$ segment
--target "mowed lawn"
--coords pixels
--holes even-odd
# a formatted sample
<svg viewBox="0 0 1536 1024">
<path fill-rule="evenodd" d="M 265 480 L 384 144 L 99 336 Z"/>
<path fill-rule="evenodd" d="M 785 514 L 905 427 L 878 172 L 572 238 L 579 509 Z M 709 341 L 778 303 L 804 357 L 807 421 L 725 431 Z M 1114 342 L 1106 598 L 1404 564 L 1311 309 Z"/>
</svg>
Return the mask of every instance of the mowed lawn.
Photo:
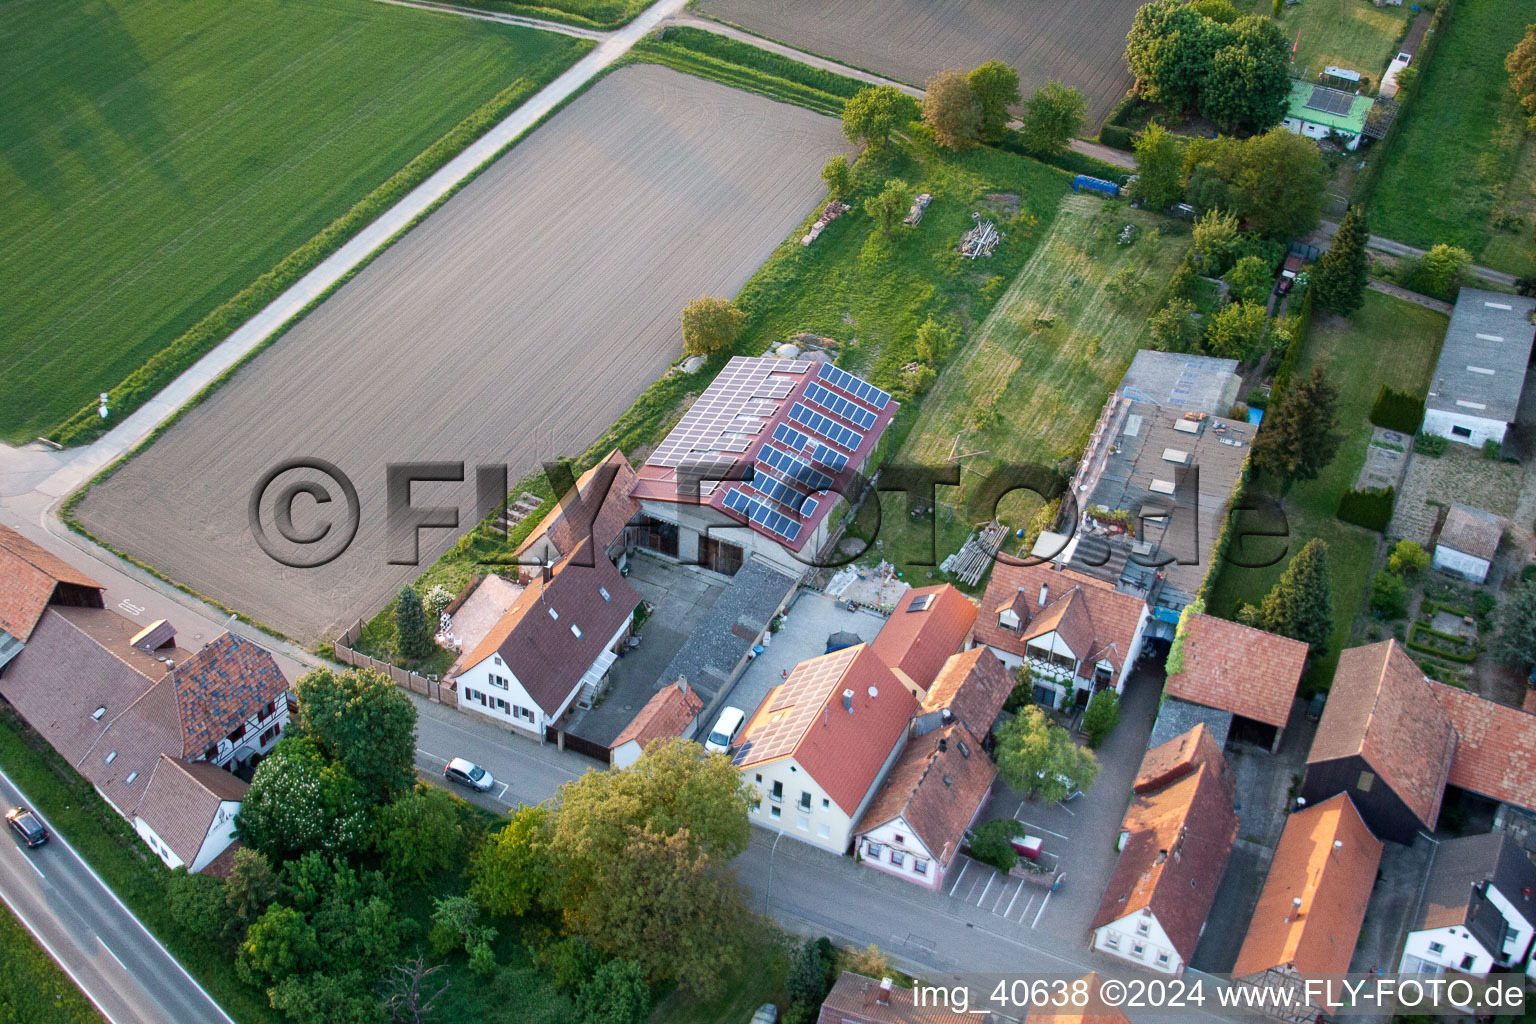
<svg viewBox="0 0 1536 1024">
<path fill-rule="evenodd" d="M 216 4 L 106 0 L 64 5 L 23 0 L 0 8 L 0 321 L 0 439 L 26 441 L 77 412 L 340 216 L 467 116 L 509 88 L 528 95 L 576 59 L 588 45 L 566 37 L 359 0 L 231 0 Z"/>
<path fill-rule="evenodd" d="M 1524 113 L 1512 95 L 1503 63 L 1536 15 L 1528 0 L 1462 0 L 1454 11 L 1441 42 L 1401 118 L 1398 137 L 1372 199 L 1371 230 L 1375 234 L 1420 247 L 1446 242 L 1466 248 L 1479 264 L 1516 274 L 1536 274 L 1536 247 L 1531 234 L 1536 201 L 1530 189 L 1536 181 L 1536 142 L 1523 131 Z M 1512 206 L 1521 222 L 1496 230 L 1490 221 L 1500 206 Z"/>
<path fill-rule="evenodd" d="M 556 21 L 580 26 L 610 29 L 627 23 L 649 6 L 650 0 L 529 0 L 525 3 L 514 0 L 462 0 L 465 6 Z"/>
<path fill-rule="evenodd" d="M 17 1022 L 46 1021 L 56 1024 L 105 1024 L 105 1019 L 8 908 L 0 903 L 0 963 L 5 965 L 0 972 L 0 1020 Z"/>
<path fill-rule="evenodd" d="M 1366 590 L 1380 534 L 1338 520 L 1335 514 L 1340 496 L 1354 485 L 1365 458 L 1371 434 L 1370 411 L 1382 385 L 1423 394 L 1428 387 L 1449 319 L 1445 315 L 1374 291 L 1366 291 L 1364 304 L 1351 321 L 1318 313 L 1295 371 L 1298 379 L 1320 361 L 1341 393 L 1338 423 L 1346 438 L 1337 457 L 1316 480 L 1295 484 L 1283 500 L 1289 531 L 1285 540 L 1251 542 L 1236 556 L 1253 563 L 1285 552 L 1274 566 L 1252 570 L 1227 563 L 1221 569 L 1209 601 L 1210 612 L 1232 618 L 1241 603 L 1258 604 L 1282 573 L 1292 556 L 1312 538 L 1322 538 L 1329 546 L 1334 623 L 1329 649 L 1322 658 L 1314 659 L 1303 684 L 1306 693 L 1328 688 L 1340 651 L 1349 645 L 1352 626 Z M 1253 493 L 1265 490 L 1260 480 Z"/>
<path fill-rule="evenodd" d="M 1295 48 L 1293 67 L 1308 80 L 1313 80 L 1329 65 L 1343 66 L 1369 75 L 1373 92 L 1379 85 L 1380 79 L 1414 15 L 1410 7 L 1377 7 L 1360 0 L 1304 0 L 1293 6 L 1283 7 L 1278 23 Z M 1257 0 L 1252 13 L 1269 16 L 1273 13 L 1272 0 Z"/>
</svg>

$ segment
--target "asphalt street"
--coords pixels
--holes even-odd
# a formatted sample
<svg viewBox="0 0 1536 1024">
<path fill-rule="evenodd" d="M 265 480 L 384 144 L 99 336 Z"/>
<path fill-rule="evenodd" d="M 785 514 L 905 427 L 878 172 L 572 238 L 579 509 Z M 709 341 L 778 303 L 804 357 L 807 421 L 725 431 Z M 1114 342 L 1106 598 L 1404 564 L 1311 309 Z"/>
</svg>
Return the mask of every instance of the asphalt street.
<svg viewBox="0 0 1536 1024">
<path fill-rule="evenodd" d="M 231 1020 L 120 902 L 65 841 L 55 833 L 45 845 L 28 850 L 7 827 L 5 840 L 0 841 L 0 897 L 113 1024 L 211 1024 Z M 7 776 L 0 772 L 0 802 L 7 808 L 30 804 Z"/>
</svg>

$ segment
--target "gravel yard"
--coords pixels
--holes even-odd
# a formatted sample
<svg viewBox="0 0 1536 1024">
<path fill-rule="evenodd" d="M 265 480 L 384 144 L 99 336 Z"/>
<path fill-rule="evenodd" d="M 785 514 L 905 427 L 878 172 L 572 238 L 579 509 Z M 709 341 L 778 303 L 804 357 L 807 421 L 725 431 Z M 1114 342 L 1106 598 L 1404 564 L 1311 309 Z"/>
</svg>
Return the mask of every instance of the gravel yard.
<svg viewBox="0 0 1536 1024">
<path fill-rule="evenodd" d="M 1437 458 L 1416 453 L 1410 460 L 1388 532 L 1388 537 L 1412 539 L 1427 546 L 1439 511 L 1430 501 L 1446 509 L 1454 502 L 1461 501 L 1508 519 L 1515 515 L 1524 479 L 1523 466 L 1485 459 L 1480 450 L 1452 442 L 1444 454 Z"/>
<path fill-rule="evenodd" d="M 415 486 L 414 505 L 460 505 L 462 530 L 422 530 L 419 564 L 429 565 L 473 520 L 476 464 L 505 462 L 513 481 L 547 457 L 580 451 L 619 415 L 680 352 L 679 309 L 696 294 L 732 295 L 825 192 L 817 173 L 829 155 L 846 150 L 836 120 L 654 66 L 632 66 L 611 74 L 526 139 L 356 277 L 86 498 L 77 513 L 91 533 L 208 596 L 307 643 L 379 608 L 421 569 L 386 563 L 385 465 L 410 461 L 465 461 L 468 481 Z M 285 569 L 259 550 L 248 521 L 247 503 L 261 475 L 283 460 L 304 456 L 329 460 L 355 482 L 362 519 L 356 538 L 340 557 L 317 569 Z M 333 503 L 294 502 L 296 532 L 315 532 L 342 498 L 332 483 Z"/>
<path fill-rule="evenodd" d="M 1089 101 L 1086 134 L 1091 134 L 1132 83 L 1123 58 L 1126 37 L 1141 0 L 1081 0 L 1071 3 L 1019 3 L 1015 0 L 951 0 L 940 5 L 923 0 L 889 0 L 878 5 L 859 0 L 703 0 L 699 12 L 798 48 L 922 87 L 931 75 L 946 68 L 968 69 L 995 58 L 1019 69 L 1024 98 L 1052 78 L 1079 89 Z"/>
</svg>

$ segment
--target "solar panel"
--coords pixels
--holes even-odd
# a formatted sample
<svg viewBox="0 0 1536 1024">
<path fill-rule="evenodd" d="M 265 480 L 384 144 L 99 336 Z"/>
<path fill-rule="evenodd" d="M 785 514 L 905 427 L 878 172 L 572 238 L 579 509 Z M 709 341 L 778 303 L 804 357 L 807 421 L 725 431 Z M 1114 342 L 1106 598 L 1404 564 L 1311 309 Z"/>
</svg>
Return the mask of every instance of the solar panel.
<svg viewBox="0 0 1536 1024">
<path fill-rule="evenodd" d="M 798 513 L 801 505 L 807 496 L 768 472 L 763 465 L 759 464 L 750 483 L 755 490 L 785 507 L 788 511 Z"/>
<path fill-rule="evenodd" d="M 867 429 L 873 426 L 877 418 L 874 412 L 836 394 L 821 385 L 815 383 L 808 385 L 804 393 L 807 399 L 861 428 Z"/>
<path fill-rule="evenodd" d="M 799 403 L 795 403 L 790 409 L 790 419 L 802 425 L 815 434 L 851 452 L 856 451 L 863 440 L 862 435 Z"/>
<path fill-rule="evenodd" d="M 800 513 L 802 517 L 809 518 L 814 515 L 819 505 L 818 499 L 814 498 L 806 498 L 803 502 L 800 509 Z"/>
<path fill-rule="evenodd" d="M 771 443 L 763 445 L 758 457 L 763 462 L 786 477 L 814 491 L 827 490 L 834 482 L 832 478 L 813 468 L 808 462 L 780 449 Z"/>
<path fill-rule="evenodd" d="M 797 538 L 801 525 L 789 517 L 773 510 L 761 502 L 747 496 L 738 489 L 734 488 L 727 492 L 724 502 L 727 507 L 768 531 L 779 535 L 792 542 Z"/>
<path fill-rule="evenodd" d="M 798 452 L 802 451 L 812 442 L 808 436 L 783 423 L 776 426 L 772 435 L 774 440 L 786 446 L 792 451 Z"/>
<path fill-rule="evenodd" d="M 839 472 L 846 468 L 849 459 L 839 453 L 835 452 L 826 445 L 818 443 L 815 450 L 811 456 L 812 462 L 828 467 L 834 472 Z"/>
<path fill-rule="evenodd" d="M 883 410 L 889 402 L 891 397 L 888 393 L 829 363 L 823 364 L 818 373 L 819 378 L 873 406 L 878 410 Z"/>
<path fill-rule="evenodd" d="M 1316 86 L 1304 107 L 1336 115 L 1346 114 L 1351 110 L 1355 98 L 1352 94 L 1323 86 Z"/>
</svg>

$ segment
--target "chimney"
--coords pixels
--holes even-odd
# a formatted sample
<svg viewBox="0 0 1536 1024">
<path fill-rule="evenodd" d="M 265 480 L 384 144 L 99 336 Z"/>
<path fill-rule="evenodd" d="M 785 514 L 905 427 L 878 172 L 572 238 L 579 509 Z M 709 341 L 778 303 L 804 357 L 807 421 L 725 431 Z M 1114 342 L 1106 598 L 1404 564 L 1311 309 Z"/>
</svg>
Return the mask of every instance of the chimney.
<svg viewBox="0 0 1536 1024">
<path fill-rule="evenodd" d="M 1287 924 L 1293 920 L 1298 920 L 1303 916 L 1301 911 L 1302 901 L 1302 897 L 1293 897 L 1291 911 L 1284 919 Z"/>
<path fill-rule="evenodd" d="M 938 742 L 938 751 L 942 753 L 947 751 L 947 739 L 941 737 Z"/>
<path fill-rule="evenodd" d="M 952 710 L 946 707 L 940 710 L 941 720 L 944 724 L 948 724 L 953 721 L 954 716 Z"/>
<path fill-rule="evenodd" d="M 1048 587 L 1046 584 L 1042 584 L 1040 588 L 1038 603 L 1039 607 L 1044 607 L 1046 604 L 1048 593 Z"/>
<path fill-rule="evenodd" d="M 892 987 L 892 980 L 887 977 L 881 979 L 877 1000 L 878 1004 L 884 1006 L 889 1006 Z"/>
<path fill-rule="evenodd" d="M 688 683 L 685 675 L 680 675 L 677 682 L 677 687 L 682 694 L 687 695 L 688 691 Z"/>
<path fill-rule="evenodd" d="M 844 689 L 842 696 L 843 705 L 846 711 L 851 714 L 853 711 L 853 702 L 854 692 L 850 689 Z"/>
</svg>

